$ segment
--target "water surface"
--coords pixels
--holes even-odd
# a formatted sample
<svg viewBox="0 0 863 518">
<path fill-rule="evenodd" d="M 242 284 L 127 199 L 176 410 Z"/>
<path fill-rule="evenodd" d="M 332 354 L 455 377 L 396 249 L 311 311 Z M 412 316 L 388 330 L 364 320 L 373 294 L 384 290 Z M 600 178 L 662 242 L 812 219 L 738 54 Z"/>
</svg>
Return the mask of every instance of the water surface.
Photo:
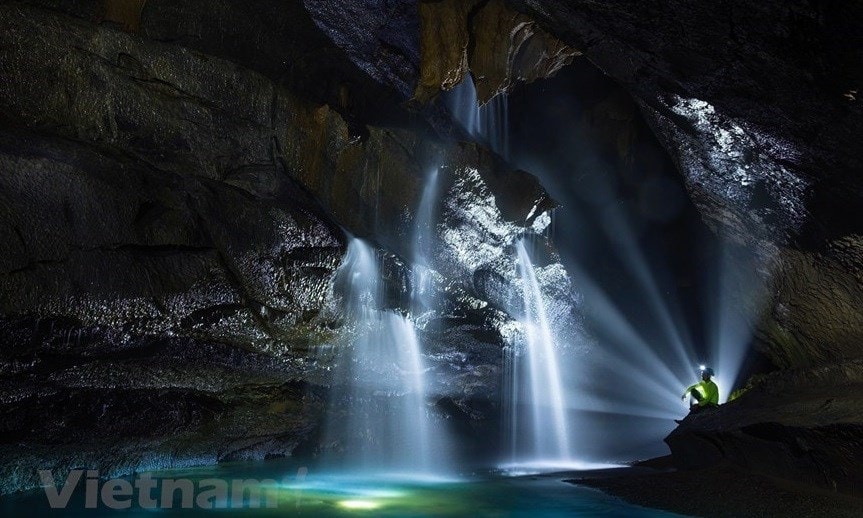
<svg viewBox="0 0 863 518">
<path fill-rule="evenodd" d="M 216 503 L 227 508 L 207 509 L 179 509 L 182 503 L 179 491 L 171 502 L 172 509 L 143 509 L 139 505 L 137 492 L 132 498 L 132 508 L 119 511 L 105 507 L 100 499 L 97 509 L 85 509 L 85 481 L 81 480 L 65 510 L 52 510 L 43 491 L 39 490 L 3 498 L 0 502 L 0 514 L 7 516 L 112 516 L 122 512 L 125 516 L 183 515 L 192 516 L 363 516 L 423 517 L 428 516 L 588 516 L 646 518 L 662 518 L 680 515 L 635 506 L 596 490 L 567 483 L 562 480 L 579 474 L 508 476 L 499 472 L 463 475 L 460 479 L 436 477 L 419 478 L 402 475 L 339 475 L 320 473 L 281 460 L 255 463 L 238 463 L 191 469 L 154 472 L 149 475 L 160 482 L 166 479 L 188 479 L 197 485 L 204 480 L 274 479 L 278 483 L 266 487 L 276 499 L 276 508 L 248 508 L 251 503 L 248 495 L 241 501 L 224 500 Z M 158 498 L 160 486 L 152 494 Z"/>
</svg>

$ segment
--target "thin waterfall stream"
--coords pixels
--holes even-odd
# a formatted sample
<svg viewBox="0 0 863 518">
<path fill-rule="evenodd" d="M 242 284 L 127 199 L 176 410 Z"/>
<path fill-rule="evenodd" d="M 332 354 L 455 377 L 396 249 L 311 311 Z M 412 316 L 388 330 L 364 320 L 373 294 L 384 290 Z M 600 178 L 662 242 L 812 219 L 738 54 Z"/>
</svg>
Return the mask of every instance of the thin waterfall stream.
<svg viewBox="0 0 863 518">
<path fill-rule="evenodd" d="M 484 104 L 480 105 L 472 78 L 468 74 L 464 80 L 451 90 L 448 96 L 448 103 L 450 111 L 466 132 L 472 137 L 490 148 L 504 158 L 508 158 L 510 149 L 508 126 L 509 113 L 506 95 L 499 94 Z"/>
<path fill-rule="evenodd" d="M 396 472 L 410 476 L 442 475 L 449 470 L 449 438 L 443 422 L 432 422 L 426 375 L 427 370 L 415 321 L 423 313 L 434 309 L 435 303 L 429 262 L 432 251 L 438 192 L 438 171 L 435 167 L 427 176 L 415 218 L 410 313 L 406 315 L 389 307 L 386 298 L 386 284 L 379 254 L 368 242 L 357 238 L 350 238 L 346 258 L 336 275 L 336 287 L 343 295 L 346 317 L 356 327 L 348 342 L 338 347 L 332 397 L 345 408 L 346 415 L 330 416 L 329 431 L 334 440 L 343 442 L 342 467 L 363 472 Z"/>
<path fill-rule="evenodd" d="M 572 460 L 566 396 L 560 365 L 561 348 L 556 342 L 543 294 L 524 240 L 516 242 L 517 266 L 521 286 L 520 301 L 524 304 L 519 321 L 524 331 L 523 342 L 506 347 L 504 351 L 504 426 L 508 427 L 504 434 L 508 441 L 509 462 L 513 464 L 564 465 Z"/>
</svg>

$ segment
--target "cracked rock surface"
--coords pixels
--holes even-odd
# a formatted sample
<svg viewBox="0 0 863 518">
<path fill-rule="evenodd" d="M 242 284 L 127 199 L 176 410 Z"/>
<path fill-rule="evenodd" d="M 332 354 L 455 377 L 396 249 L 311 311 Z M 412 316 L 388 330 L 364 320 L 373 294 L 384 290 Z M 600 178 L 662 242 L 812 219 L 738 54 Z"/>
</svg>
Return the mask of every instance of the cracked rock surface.
<svg viewBox="0 0 863 518">
<path fill-rule="evenodd" d="M 434 209 L 439 222 L 431 232 L 442 245 L 426 265 L 441 303 L 416 319 L 427 349 L 439 414 L 461 421 L 467 431 L 493 447 L 502 346 L 512 340 L 517 307 L 497 307 L 489 300 L 515 288 L 514 243 L 524 235 L 540 233 L 554 204 L 530 174 L 509 170 L 497 157 L 473 143 L 445 144 L 422 123 L 412 124 L 396 100 L 400 87 L 384 68 L 371 69 L 365 60 L 380 47 L 349 31 L 324 3 L 263 2 L 247 17 L 243 1 L 146 3 L 140 12 L 105 11 L 103 2 L 0 1 L 0 238 L 0 360 L 1 408 L 10 417 L 4 425 L 0 469 L 4 493 L 38 485 L 34 466 L 64 469 L 88 465 L 108 475 L 148 469 L 291 455 L 299 448 L 314 452 L 324 417 L 329 370 L 315 355 L 316 346 L 339 343 L 351 332 L 332 284 L 345 252 L 346 232 L 371 240 L 387 263 L 388 311 L 409 309 L 416 214 L 428 170 L 439 167 L 448 201 Z M 539 279 L 559 314 L 575 320 L 577 300 L 564 270 L 545 263 Z M 382 25 L 392 31 L 394 47 L 409 44 L 404 4 Z M 473 283 L 478 270 L 494 271 L 505 280 L 496 294 Z M 411 78 L 409 58 L 396 76 Z"/>
</svg>

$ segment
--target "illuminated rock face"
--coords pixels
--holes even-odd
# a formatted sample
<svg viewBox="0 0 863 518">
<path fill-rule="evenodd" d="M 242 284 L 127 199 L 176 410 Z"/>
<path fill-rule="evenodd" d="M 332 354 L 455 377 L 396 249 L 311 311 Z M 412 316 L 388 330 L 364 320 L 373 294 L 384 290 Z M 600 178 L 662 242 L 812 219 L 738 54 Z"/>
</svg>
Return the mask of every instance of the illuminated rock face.
<svg viewBox="0 0 863 518">
<path fill-rule="evenodd" d="M 494 0 L 489 2 L 448 0 L 441 2 L 420 2 L 419 7 L 421 18 L 421 45 L 420 76 L 414 98 L 424 103 L 442 91 L 451 90 L 471 72 L 479 102 L 484 104 L 497 95 L 508 92 L 519 82 L 531 82 L 540 78 L 553 76 L 559 69 L 569 63 L 579 52 L 547 33 L 532 18 L 509 9 L 502 0 Z"/>
<path fill-rule="evenodd" d="M 445 144 L 421 123 L 407 124 L 403 109 L 351 63 L 366 51 L 344 52 L 323 36 L 307 10 L 263 4 L 248 26 L 231 21 L 245 3 L 188 2 L 161 8 L 145 5 L 136 35 L 102 20 L 99 5 L 35 1 L 0 8 L 0 60 L 4 81 L 0 95 L 1 234 L 5 244 L 0 251 L 0 364 L 6 389 L 0 405 L 12 417 L 5 422 L 0 471 L 4 492 L 38 484 L 32 466 L 94 466 L 106 473 L 290 454 L 299 446 L 314 449 L 330 379 L 324 365 L 315 365 L 314 348 L 349 333 L 332 281 L 345 253 L 346 231 L 371 239 L 384 251 L 385 310 L 405 311 L 410 307 L 412 232 L 427 170 L 440 168 L 443 192 L 434 212 L 435 255 L 427 262 L 441 303 L 419 322 L 439 411 L 462 421 L 493 448 L 501 347 L 511 337 L 514 320 L 474 284 L 479 271 L 496 272 L 507 291 L 515 277 L 514 242 L 524 233 L 541 232 L 555 204 L 530 174 L 509 169 L 493 154 L 474 143 Z M 573 317 L 576 303 L 566 273 L 560 268 L 540 282 L 552 297 L 556 314 Z M 233 29 L 241 32 L 235 46 L 224 42 Z"/>
</svg>

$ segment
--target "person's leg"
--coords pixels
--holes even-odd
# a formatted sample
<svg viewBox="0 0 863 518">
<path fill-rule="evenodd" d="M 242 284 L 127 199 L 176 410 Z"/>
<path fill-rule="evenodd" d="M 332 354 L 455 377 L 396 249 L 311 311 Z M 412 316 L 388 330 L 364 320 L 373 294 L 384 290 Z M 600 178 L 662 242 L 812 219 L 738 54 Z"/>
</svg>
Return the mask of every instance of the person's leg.
<svg viewBox="0 0 863 518">
<path fill-rule="evenodd" d="M 700 403 L 704 398 L 701 393 L 697 390 L 692 390 L 690 393 L 691 397 L 697 402 L 690 406 L 690 411 L 695 412 L 701 408 Z"/>
</svg>

